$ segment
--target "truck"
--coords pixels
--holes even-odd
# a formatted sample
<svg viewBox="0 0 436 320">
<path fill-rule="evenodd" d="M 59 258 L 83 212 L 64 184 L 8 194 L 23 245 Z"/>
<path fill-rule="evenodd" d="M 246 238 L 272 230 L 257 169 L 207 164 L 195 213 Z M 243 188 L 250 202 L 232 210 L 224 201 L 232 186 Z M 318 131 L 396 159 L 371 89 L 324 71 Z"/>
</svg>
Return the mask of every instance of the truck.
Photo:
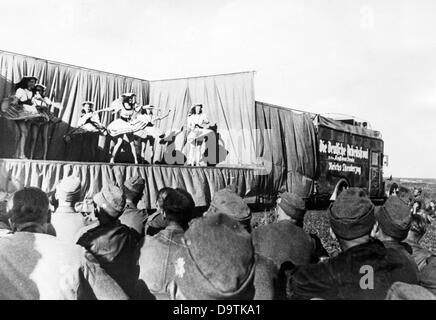
<svg viewBox="0 0 436 320">
<path fill-rule="evenodd" d="M 305 198 L 309 209 L 325 209 L 345 189 L 351 187 L 357 187 L 365 189 L 373 202 L 379 204 L 385 202 L 385 188 L 383 177 L 384 142 L 380 132 L 372 129 L 370 123 L 352 116 L 313 113 L 292 108 L 287 108 L 262 102 L 256 101 L 257 128 L 260 130 L 257 155 L 272 164 L 270 172 L 266 178 L 266 183 L 262 184 L 262 190 L 271 190 L 272 201 L 277 193 L 283 190 L 294 192 Z"/>
</svg>

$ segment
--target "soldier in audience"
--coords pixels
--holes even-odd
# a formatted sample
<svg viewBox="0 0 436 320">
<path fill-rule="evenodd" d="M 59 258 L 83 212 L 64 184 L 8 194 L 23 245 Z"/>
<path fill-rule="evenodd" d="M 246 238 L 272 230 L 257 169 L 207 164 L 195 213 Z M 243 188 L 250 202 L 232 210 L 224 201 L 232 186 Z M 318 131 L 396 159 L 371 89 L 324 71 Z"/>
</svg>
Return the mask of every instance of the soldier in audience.
<svg viewBox="0 0 436 320">
<path fill-rule="evenodd" d="M 168 224 L 166 228 L 153 236 L 146 236 L 144 243 L 140 251 L 139 264 L 140 268 L 138 292 L 144 284 L 157 299 L 169 299 L 168 292 L 168 285 L 174 278 L 174 257 L 177 251 L 183 246 L 182 239 L 186 228 L 192 215 L 195 205 L 191 195 L 180 190 L 169 189 L 164 200 L 162 208 L 164 217 Z"/>
<path fill-rule="evenodd" d="M 51 223 L 55 229 L 56 235 L 59 239 L 72 243 L 75 243 L 78 231 L 85 226 L 84 217 L 80 213 L 75 211 L 75 206 L 78 201 L 80 201 L 81 193 L 81 182 L 78 176 L 68 176 L 59 183 L 56 188 L 55 197 L 57 201 L 57 207 L 51 218 Z"/>
<path fill-rule="evenodd" d="M 252 216 L 250 208 L 248 206 L 240 196 L 230 187 L 219 190 L 215 193 L 208 209 L 204 214 L 206 215 L 210 214 L 219 213 L 223 213 L 228 215 L 239 222 L 250 234 L 251 232 L 251 220 Z"/>
<path fill-rule="evenodd" d="M 133 229 L 121 224 L 118 218 L 123 213 L 125 206 L 125 197 L 121 189 L 112 185 L 104 186 L 102 191 L 96 194 L 93 199 L 95 204 L 96 210 L 95 214 L 99 222 L 88 226 L 83 229 L 77 243 L 83 247 L 96 258 L 109 275 L 120 285 L 129 297 L 135 298 L 135 285 L 138 278 L 138 271 L 137 263 L 140 234 Z"/>
<path fill-rule="evenodd" d="M 298 266 L 290 281 L 291 294 L 293 299 L 310 299 L 314 298 L 329 299 L 384 299 L 390 286 L 397 281 L 413 284 L 418 284 L 418 279 L 415 270 L 408 259 L 399 251 L 385 247 L 382 242 L 371 238 L 371 233 L 375 228 L 374 206 L 364 190 L 357 188 L 349 188 L 341 193 L 328 211 L 330 219 L 331 235 L 338 240 L 342 253 L 324 262 L 302 266 Z M 365 275 L 371 279 L 365 281 Z"/>
<path fill-rule="evenodd" d="M 169 284 L 168 288 L 171 299 L 182 300 L 186 299 L 223 300 L 233 299 L 250 300 L 254 297 L 254 288 L 253 284 L 255 268 L 255 257 L 250 234 L 235 220 L 226 214 L 216 213 L 193 220 L 184 237 L 184 244 L 174 257 L 174 266 L 175 280 Z"/>
<path fill-rule="evenodd" d="M 265 252 L 255 252 L 255 275 L 254 279 L 255 293 L 254 300 L 270 300 L 285 299 L 286 293 L 286 285 L 285 274 L 279 272 L 280 266 L 275 265 L 273 260 L 262 254 Z M 250 208 L 238 194 L 236 194 L 233 187 L 227 187 L 215 193 L 212 200 L 209 208 L 204 215 L 206 216 L 218 214 L 225 214 L 237 221 L 243 227 L 250 233 L 252 232 L 251 223 L 252 216 Z"/>
<path fill-rule="evenodd" d="M 405 241 L 412 249 L 412 256 L 418 267 L 419 271 L 420 271 L 426 266 L 429 259 L 433 259 L 435 256 L 431 251 L 423 247 L 419 244 L 422 238 L 425 234 L 427 229 L 427 223 L 423 217 L 419 215 L 412 215 L 411 224 L 410 231 L 409 229 L 408 235 Z"/>
<path fill-rule="evenodd" d="M 397 197 L 392 197 L 387 199 L 383 206 L 377 207 L 375 211 L 376 221 L 376 227 L 371 235 L 382 242 L 386 248 L 390 248 L 402 253 L 407 258 L 409 262 L 408 268 L 417 275 L 419 272 L 418 267 L 412 256 L 413 251 L 409 244 L 401 241 L 406 239 L 411 226 L 411 215 L 406 204 Z"/>
<path fill-rule="evenodd" d="M 139 176 L 134 176 L 127 180 L 126 180 L 123 186 L 123 191 L 126 197 L 126 206 L 124 211 L 120 218 L 121 223 L 127 226 L 136 230 L 140 235 L 144 235 L 144 231 L 145 223 L 147 219 L 147 213 L 145 209 L 138 209 L 138 204 L 142 197 L 145 187 L 145 180 Z"/>
<path fill-rule="evenodd" d="M 303 230 L 303 222 L 306 209 L 304 200 L 296 194 L 285 192 L 280 195 L 277 201 L 276 211 L 277 217 L 277 222 L 272 223 L 256 228 L 253 232 L 253 241 L 256 252 L 270 259 L 280 268 L 284 262 L 290 262 L 294 265 L 300 265 L 318 262 L 320 258 L 318 254 L 315 240 Z M 327 252 L 324 252 L 323 256 L 328 256 Z"/>
<path fill-rule="evenodd" d="M 170 190 L 174 190 L 172 188 L 164 187 L 158 191 L 157 195 L 156 206 L 156 212 L 149 216 L 146 223 L 145 230 L 145 234 L 152 236 L 156 234 L 167 227 L 169 221 L 165 220 L 162 208 L 163 206 L 163 202 Z"/>
<path fill-rule="evenodd" d="M 42 190 L 35 188 L 25 188 L 14 194 L 8 205 L 11 219 L 12 231 L 0 230 L 0 300 L 9 299 L 34 300 L 95 299 L 128 299 L 125 294 L 112 278 L 101 268 L 95 259 L 85 259 L 84 250 L 75 244 L 64 242 L 51 235 L 47 235 L 47 224 L 49 201 L 47 196 Z"/>
</svg>

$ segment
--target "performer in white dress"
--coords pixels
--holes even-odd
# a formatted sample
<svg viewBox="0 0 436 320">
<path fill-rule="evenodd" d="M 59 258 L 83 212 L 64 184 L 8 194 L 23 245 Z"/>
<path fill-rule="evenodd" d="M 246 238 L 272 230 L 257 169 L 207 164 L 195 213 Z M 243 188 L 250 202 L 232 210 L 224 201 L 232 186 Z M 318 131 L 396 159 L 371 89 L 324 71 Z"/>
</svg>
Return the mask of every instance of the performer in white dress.
<svg viewBox="0 0 436 320">
<path fill-rule="evenodd" d="M 133 133 L 144 128 L 146 126 L 141 121 L 134 120 L 134 116 L 137 111 L 138 106 L 135 101 L 136 95 L 133 93 L 124 93 L 120 98 L 114 101 L 110 107 L 99 111 L 111 111 L 119 117 L 109 124 L 107 128 L 108 133 L 116 142 L 112 152 L 110 163 L 114 163 L 117 154 L 122 144 L 123 140 L 129 143 L 134 159 L 136 165 L 138 162 L 134 141 L 134 137 Z"/>
<path fill-rule="evenodd" d="M 77 126 L 73 134 L 93 133 L 97 133 L 106 134 L 106 129 L 101 122 L 98 114 L 94 110 L 94 102 L 90 101 L 84 101 L 82 104 L 81 116 L 78 121 Z"/>
<path fill-rule="evenodd" d="M 155 127 L 156 122 L 163 119 L 168 116 L 171 111 L 170 109 L 167 114 L 163 116 L 155 116 L 153 112 L 155 107 L 151 105 L 141 106 L 140 113 L 136 116 L 136 120 L 141 122 L 145 124 L 145 128 L 141 130 L 135 132 L 134 135 L 140 140 L 141 144 L 141 156 L 144 160 L 146 156 L 146 147 L 149 142 L 152 154 L 151 159 L 155 158 L 154 157 L 154 144 L 157 139 L 164 137 L 164 133 L 159 128 Z"/>
<path fill-rule="evenodd" d="M 27 159 L 25 155 L 25 146 L 29 131 L 29 120 L 40 119 L 44 119 L 44 116 L 37 109 L 32 99 L 34 95 L 34 89 L 38 79 L 33 76 L 24 76 L 15 86 L 15 94 L 3 100 L 1 106 L 1 115 L 5 118 L 14 121 L 18 128 L 19 136 L 18 147 L 17 145 L 15 156 L 20 159 Z"/>
<path fill-rule="evenodd" d="M 214 132 L 209 129 L 210 123 L 205 113 L 203 113 L 203 104 L 197 104 L 192 107 L 189 113 L 187 121 L 187 141 L 184 150 L 187 157 L 187 165 L 195 166 L 206 165 L 201 159 L 204 154 L 205 148 L 205 138 L 210 134 Z"/>
</svg>

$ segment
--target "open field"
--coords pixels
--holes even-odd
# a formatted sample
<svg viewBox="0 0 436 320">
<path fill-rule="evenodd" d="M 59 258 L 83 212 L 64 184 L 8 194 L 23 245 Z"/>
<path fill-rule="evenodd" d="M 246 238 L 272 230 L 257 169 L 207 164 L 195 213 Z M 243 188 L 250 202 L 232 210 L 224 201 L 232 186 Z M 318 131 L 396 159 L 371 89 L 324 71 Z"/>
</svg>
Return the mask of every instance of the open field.
<svg viewBox="0 0 436 320">
<path fill-rule="evenodd" d="M 328 216 L 326 211 L 308 211 L 305 217 L 304 227 L 307 232 L 314 233 L 318 235 L 327 251 L 331 254 L 338 252 L 338 243 L 329 236 L 329 225 Z M 389 190 L 390 185 L 395 182 L 401 186 L 413 191 L 413 188 L 422 188 L 424 197 L 427 204 L 432 199 L 436 199 L 436 179 L 415 179 L 395 178 L 391 181 L 387 181 L 386 189 Z M 436 225 L 433 224 L 428 227 L 428 230 L 421 243 L 426 247 L 436 253 Z M 274 221 L 273 213 L 269 212 L 259 212 L 254 214 L 253 225 L 265 224 Z"/>
</svg>

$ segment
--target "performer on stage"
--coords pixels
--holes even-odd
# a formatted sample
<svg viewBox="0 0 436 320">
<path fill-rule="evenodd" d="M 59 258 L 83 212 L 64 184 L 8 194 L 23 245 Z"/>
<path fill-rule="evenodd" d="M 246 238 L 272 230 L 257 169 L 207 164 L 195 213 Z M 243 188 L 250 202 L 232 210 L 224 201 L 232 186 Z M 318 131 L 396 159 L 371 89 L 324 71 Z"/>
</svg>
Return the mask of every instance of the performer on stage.
<svg viewBox="0 0 436 320">
<path fill-rule="evenodd" d="M 141 156 L 144 160 L 145 158 L 147 141 L 148 143 L 149 141 L 152 154 L 151 159 L 153 159 L 154 155 L 154 149 L 153 149 L 156 139 L 164 137 L 164 133 L 160 129 L 155 127 L 156 122 L 163 119 L 168 116 L 171 110 L 169 110 L 167 114 L 163 116 L 156 116 L 153 114 L 154 106 L 151 105 L 141 106 L 140 114 L 136 116 L 136 120 L 140 121 L 145 124 L 145 128 L 134 133 L 135 136 L 138 137 L 141 143 Z"/>
<path fill-rule="evenodd" d="M 137 105 L 135 100 L 136 96 L 134 93 L 124 93 L 120 98 L 114 101 L 110 107 L 99 111 L 111 111 L 117 114 L 118 118 L 109 124 L 107 128 L 109 135 L 113 137 L 116 141 L 116 143 L 113 149 L 110 163 L 114 163 L 117 154 L 122 144 L 123 140 L 129 143 L 134 158 L 135 164 L 138 164 L 133 132 L 137 131 L 143 128 L 142 122 L 133 122 L 133 117 L 136 111 L 135 109 Z"/>
<path fill-rule="evenodd" d="M 204 155 L 205 147 L 205 138 L 211 133 L 213 133 L 213 131 L 209 129 L 210 125 L 210 122 L 207 117 L 203 112 L 203 104 L 195 104 L 191 109 L 188 115 L 187 124 L 187 128 L 188 132 L 187 137 L 187 142 L 185 146 L 185 153 L 187 157 L 187 165 L 195 166 L 206 165 L 200 158 Z"/>
<path fill-rule="evenodd" d="M 19 136 L 19 140 L 15 157 L 21 159 L 27 159 L 25 155 L 25 146 L 29 131 L 29 125 L 28 121 L 38 119 L 45 118 L 45 116 L 38 111 L 32 99 L 34 95 L 34 89 L 38 79 L 33 76 L 24 76 L 15 86 L 15 94 L 2 101 L 1 109 L 3 117 L 14 121 L 18 128 Z"/>
<path fill-rule="evenodd" d="M 36 107 L 41 116 L 40 118 L 34 119 L 29 121 L 31 134 L 31 149 L 30 158 L 33 159 L 38 137 L 40 132 L 42 131 L 43 155 L 43 159 L 46 160 L 47 158 L 48 149 L 49 129 L 51 124 L 61 121 L 49 110 L 53 103 L 49 98 L 45 96 L 46 87 L 41 84 L 36 84 L 34 90 L 34 95 L 32 99 L 32 102 Z"/>
<path fill-rule="evenodd" d="M 98 144 L 99 134 L 106 135 L 107 133 L 106 129 L 101 122 L 97 111 L 94 111 L 94 102 L 90 101 L 83 101 L 82 106 L 81 115 L 77 123 L 77 127 L 72 129 L 64 138 L 65 142 L 70 143 L 74 139 L 75 141 L 69 146 L 73 152 L 72 156 L 83 161 L 87 161 L 92 162 L 96 160 L 96 152 Z"/>
<path fill-rule="evenodd" d="M 94 112 L 94 102 L 90 101 L 83 101 L 82 106 L 81 116 L 79 119 L 77 124 L 78 126 L 73 134 L 88 133 L 90 132 L 95 133 L 99 133 L 106 134 L 106 129 L 101 122 L 97 112 Z"/>
</svg>

